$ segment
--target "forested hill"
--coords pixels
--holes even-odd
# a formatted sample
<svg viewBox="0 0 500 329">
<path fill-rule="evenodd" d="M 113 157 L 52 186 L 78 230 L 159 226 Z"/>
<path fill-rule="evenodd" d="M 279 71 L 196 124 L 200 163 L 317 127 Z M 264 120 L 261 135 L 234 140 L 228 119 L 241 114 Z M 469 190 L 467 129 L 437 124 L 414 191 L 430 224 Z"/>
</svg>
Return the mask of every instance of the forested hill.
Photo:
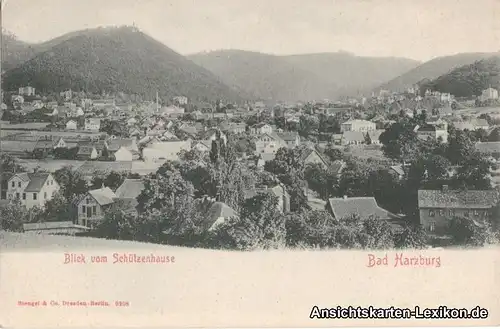
<svg viewBox="0 0 500 329">
<path fill-rule="evenodd" d="M 14 90 L 20 86 L 29 84 L 44 93 L 61 91 L 70 88 L 74 90 L 86 90 L 94 93 L 109 92 L 120 92 L 139 95 L 151 99 L 158 92 L 160 97 L 166 100 L 178 95 L 183 95 L 193 100 L 210 102 L 219 99 L 231 101 L 241 101 L 244 97 L 223 83 L 212 73 L 196 64 L 147 35 L 132 27 L 121 27 L 117 28 L 100 28 L 74 32 L 67 36 L 60 37 L 44 44 L 43 50 L 26 62 L 6 72 L 3 76 L 4 90 Z"/>
</svg>

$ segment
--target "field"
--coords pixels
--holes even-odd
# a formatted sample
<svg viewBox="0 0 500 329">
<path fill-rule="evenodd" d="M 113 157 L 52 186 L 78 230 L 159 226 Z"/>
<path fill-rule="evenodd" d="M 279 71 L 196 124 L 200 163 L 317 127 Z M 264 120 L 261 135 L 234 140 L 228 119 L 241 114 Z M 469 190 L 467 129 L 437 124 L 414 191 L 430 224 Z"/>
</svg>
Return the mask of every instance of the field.
<svg viewBox="0 0 500 329">
<path fill-rule="evenodd" d="M 38 167 L 49 172 L 54 172 L 57 170 L 69 165 L 74 167 L 76 169 L 85 163 L 85 161 L 71 160 L 39 160 L 21 159 L 17 162 L 29 171 L 31 171 Z"/>
<path fill-rule="evenodd" d="M 363 159 L 373 159 L 381 161 L 389 161 L 384 155 L 380 145 L 353 145 L 346 148 L 346 153 L 355 157 Z"/>
<path fill-rule="evenodd" d="M 457 114 L 475 116 L 479 116 L 482 114 L 493 114 L 500 115 L 500 107 L 473 107 L 475 108 L 470 108 L 460 109 L 453 112 L 453 113 Z"/>
</svg>

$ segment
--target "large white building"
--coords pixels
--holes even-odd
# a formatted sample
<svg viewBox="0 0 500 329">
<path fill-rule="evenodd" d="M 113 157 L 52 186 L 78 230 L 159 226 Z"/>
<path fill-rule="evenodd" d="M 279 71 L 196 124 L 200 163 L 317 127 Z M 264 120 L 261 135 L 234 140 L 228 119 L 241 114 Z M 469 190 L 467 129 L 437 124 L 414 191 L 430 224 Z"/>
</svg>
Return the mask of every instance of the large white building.
<svg viewBox="0 0 500 329">
<path fill-rule="evenodd" d="M 364 120 L 350 120 L 341 124 L 341 132 L 351 131 L 362 132 L 366 132 L 376 130 L 376 124 L 370 121 Z"/>
<path fill-rule="evenodd" d="M 485 90 L 483 90 L 481 97 L 480 95 L 480 100 L 483 101 L 491 100 L 495 100 L 499 99 L 499 95 L 497 90 L 493 88 L 490 87 Z"/>
</svg>

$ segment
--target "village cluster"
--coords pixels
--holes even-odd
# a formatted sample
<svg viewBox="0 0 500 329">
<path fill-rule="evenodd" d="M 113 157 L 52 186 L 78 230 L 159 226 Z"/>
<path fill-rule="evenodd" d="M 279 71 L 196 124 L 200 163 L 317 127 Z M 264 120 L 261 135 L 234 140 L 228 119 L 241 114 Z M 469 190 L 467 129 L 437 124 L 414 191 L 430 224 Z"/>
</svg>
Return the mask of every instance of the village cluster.
<svg viewBox="0 0 500 329">
<path fill-rule="evenodd" d="M 89 186 L 97 173 L 120 173 L 127 176 L 117 188 L 103 185 L 88 190 L 73 201 L 74 217 L 64 220 L 24 223 L 23 230 L 52 234 L 77 234 L 92 231 L 103 219 L 108 209 L 118 202 L 136 200 L 145 187 L 145 178 L 153 175 L 167 163 L 184 161 L 186 153 L 209 154 L 219 140 L 237 139 L 239 164 L 257 172 L 265 171 L 282 150 L 302 149 L 300 159 L 304 166 L 315 165 L 332 172 L 340 181 L 352 160 L 369 161 L 373 154 L 383 157 L 384 135 L 392 126 L 419 117 L 425 121 L 414 125 L 413 131 L 419 139 L 444 144 L 450 143 L 450 128 L 475 134 L 475 149 L 494 164 L 500 156 L 500 115 L 497 90 L 488 87 L 475 99 L 456 99 L 453 95 L 430 91 L 421 94 L 417 87 L 400 94 L 384 90 L 372 96 L 333 102 L 328 100 L 293 104 L 260 102 L 241 104 L 219 103 L 194 106 L 186 97 L 178 96 L 163 104 L 158 101 L 124 103 L 114 96 L 105 95 L 89 97 L 85 93 L 66 90 L 57 95 L 43 95 L 29 85 L 14 92 L 2 93 L 0 149 L 4 165 L 13 158 L 17 168 L 10 172 L 2 170 L 0 198 L 3 205 L 18 202 L 27 208 L 44 207 L 62 188 L 54 173 L 62 168 L 68 168 L 86 178 Z M 496 185 L 497 167 L 491 166 L 489 176 L 493 185 L 490 189 L 457 189 L 445 185 L 419 189 L 413 200 L 418 206 L 418 220 L 426 231 L 433 232 L 446 226 L 449 218 L 457 215 L 480 219 L 491 215 L 499 200 Z M 400 227 L 405 215 L 384 209 L 374 195 L 323 196 L 312 186 L 302 189 L 310 209 L 327 210 L 336 220 L 355 215 L 362 218 L 373 216 Z M 201 196 L 206 205 L 206 230 L 212 230 L 229 218 L 239 216 L 238 211 L 216 198 Z M 278 182 L 271 186 L 254 186 L 246 191 L 245 198 L 251 198 L 261 192 L 274 194 L 278 199 L 279 212 L 290 213 L 290 193 L 286 182 Z M 389 158 L 386 170 L 398 179 L 402 179 L 409 173 L 404 163 Z M 330 155 L 336 149 L 341 156 L 335 158 Z"/>
</svg>

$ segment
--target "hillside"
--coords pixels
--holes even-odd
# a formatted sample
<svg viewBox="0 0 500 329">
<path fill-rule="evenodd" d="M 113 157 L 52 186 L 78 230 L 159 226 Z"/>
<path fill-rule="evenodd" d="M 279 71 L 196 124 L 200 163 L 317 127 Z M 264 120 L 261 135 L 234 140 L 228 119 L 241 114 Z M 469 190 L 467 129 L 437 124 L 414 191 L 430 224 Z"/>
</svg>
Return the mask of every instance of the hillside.
<svg viewBox="0 0 500 329">
<path fill-rule="evenodd" d="M 21 65 L 8 71 L 2 76 L 5 90 L 14 90 L 20 86 L 29 84 L 42 92 L 56 92 L 70 88 L 77 91 L 86 90 L 95 93 L 120 91 L 129 94 L 135 94 L 152 100 L 157 92 L 162 99 L 169 100 L 174 96 L 183 95 L 194 101 L 214 101 L 218 99 L 241 102 L 242 98 L 238 93 L 222 83 L 214 74 L 198 66 L 186 58 L 145 34 L 133 28 L 127 27 L 119 28 L 100 28 L 74 32 L 37 46 L 38 53 L 32 58 Z"/>
<path fill-rule="evenodd" d="M 425 79 L 433 80 L 443 75 L 458 67 L 469 64 L 482 59 L 495 55 L 491 53 L 464 53 L 455 55 L 436 58 L 424 63 L 413 69 L 381 85 L 376 89 L 377 91 L 382 89 L 396 91 L 403 91 Z"/>
<path fill-rule="evenodd" d="M 221 50 L 217 51 L 200 53 L 188 56 L 192 61 L 209 70 L 221 78 L 225 83 L 262 99 L 285 100 L 285 101 L 323 99 L 328 98 L 332 99 L 344 95 L 351 95 L 375 86 L 416 66 L 418 62 L 412 60 L 395 58 L 377 58 L 359 57 L 345 53 L 308 54 L 304 55 L 278 56 L 239 50 Z"/>
<path fill-rule="evenodd" d="M 4 72 L 13 68 L 23 63 L 27 60 L 34 56 L 36 52 L 35 45 L 32 45 L 19 40 L 12 34 L 7 31 L 2 31 L 1 40 L 1 72 Z"/>
<path fill-rule="evenodd" d="M 197 64 L 209 70 L 222 79 L 226 84 L 263 100 L 287 101 L 308 100 L 319 97 L 326 98 L 333 95 L 334 90 L 329 90 L 328 83 L 312 73 L 297 67 L 286 61 L 282 57 L 254 52 L 235 50 L 223 50 L 187 56 L 188 58 Z"/>
<path fill-rule="evenodd" d="M 421 85 L 421 90 L 429 89 L 453 94 L 457 97 L 468 97 L 481 95 L 482 91 L 490 86 L 499 90 L 500 84 L 500 56 L 492 56 L 492 57 L 459 67 L 433 80 L 426 82 Z"/>
<path fill-rule="evenodd" d="M 346 52 L 339 52 L 335 53 L 325 53 L 315 54 L 293 55 L 284 57 L 288 62 L 298 67 L 313 73 L 330 83 L 338 95 L 353 95 L 362 94 L 370 91 L 375 87 L 414 68 L 420 64 L 419 62 L 411 59 L 391 57 L 368 57 L 356 56 Z"/>
</svg>

